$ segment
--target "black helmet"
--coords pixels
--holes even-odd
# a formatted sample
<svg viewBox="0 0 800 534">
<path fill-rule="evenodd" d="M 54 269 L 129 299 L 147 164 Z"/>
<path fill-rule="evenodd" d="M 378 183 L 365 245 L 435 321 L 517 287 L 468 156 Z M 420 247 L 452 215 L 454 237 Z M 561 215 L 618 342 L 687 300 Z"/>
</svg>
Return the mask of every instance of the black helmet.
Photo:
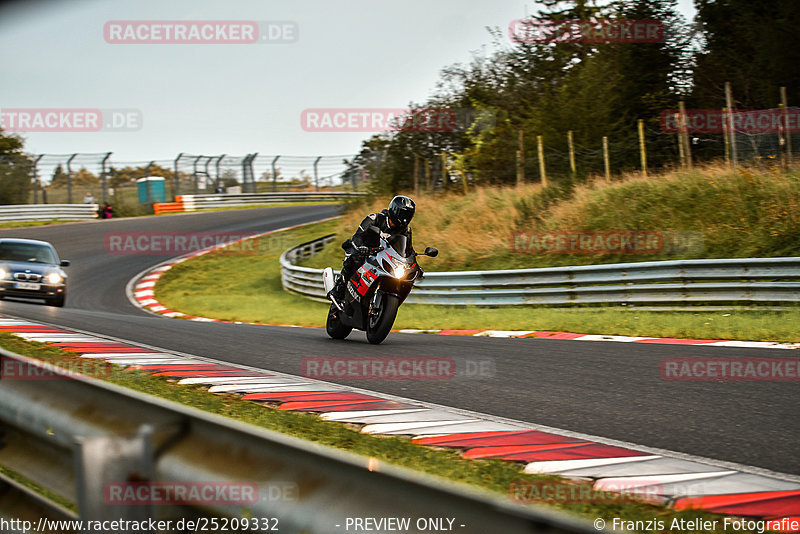
<svg viewBox="0 0 800 534">
<path fill-rule="evenodd" d="M 390 203 L 388 210 L 390 220 L 396 225 L 403 227 L 408 225 L 415 213 L 415 204 L 412 199 L 406 196 L 399 195 L 394 197 Z"/>
</svg>

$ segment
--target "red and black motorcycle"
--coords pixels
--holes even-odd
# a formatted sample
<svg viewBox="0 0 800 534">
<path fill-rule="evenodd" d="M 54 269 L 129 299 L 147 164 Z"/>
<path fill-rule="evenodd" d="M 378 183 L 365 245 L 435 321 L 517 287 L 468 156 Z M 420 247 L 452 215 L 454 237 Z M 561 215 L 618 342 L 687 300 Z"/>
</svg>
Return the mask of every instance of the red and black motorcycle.
<svg viewBox="0 0 800 534">
<path fill-rule="evenodd" d="M 379 344 L 386 338 L 392 327 L 399 307 L 408 296 L 415 282 L 422 277 L 423 271 L 417 262 L 417 256 L 437 257 L 439 251 L 432 247 L 426 248 L 424 253 L 413 252 L 410 241 L 405 235 L 399 234 L 391 236 L 381 233 L 380 246 L 372 248 L 365 262 L 346 283 L 345 295 L 341 307 L 332 297 L 325 330 L 332 339 L 345 339 L 353 329 L 364 330 L 370 343 Z M 326 293 L 330 293 L 336 282 L 336 275 L 331 267 L 323 270 L 323 280 Z"/>
</svg>

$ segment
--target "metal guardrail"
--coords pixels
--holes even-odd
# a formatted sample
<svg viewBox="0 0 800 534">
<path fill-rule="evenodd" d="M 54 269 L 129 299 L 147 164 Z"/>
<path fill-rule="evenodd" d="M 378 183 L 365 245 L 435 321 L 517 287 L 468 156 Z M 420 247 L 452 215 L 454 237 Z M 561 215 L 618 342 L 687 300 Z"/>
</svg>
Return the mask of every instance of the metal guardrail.
<svg viewBox="0 0 800 534">
<path fill-rule="evenodd" d="M 226 194 L 181 195 L 176 197 L 176 201 L 183 204 L 184 211 L 194 211 L 204 209 L 220 207 L 233 207 L 250 205 L 292 202 L 333 201 L 338 201 L 367 196 L 362 192 L 278 192 L 274 193 L 248 193 Z"/>
<path fill-rule="evenodd" d="M 521 305 L 532 304 L 555 305 L 612 303 L 617 304 L 641 304 L 662 303 L 677 304 L 737 302 L 754 303 L 797 303 L 800 299 L 800 257 L 752 258 L 680 260 L 546 268 L 485 271 L 429 272 L 417 283 L 407 302 L 452 305 Z M 281 257 L 282 280 L 284 288 L 312 298 L 325 298 L 321 270 L 294 265 L 299 257 L 307 257 L 332 240 L 333 236 L 329 235 L 286 251 Z"/>
<path fill-rule="evenodd" d="M 326 300 L 326 294 L 322 280 L 322 270 L 318 269 L 298 266 L 297 262 L 315 255 L 335 239 L 335 234 L 329 234 L 322 237 L 292 248 L 284 252 L 280 257 L 282 284 L 284 288 L 315 299 Z"/>
<path fill-rule="evenodd" d="M 80 378 L 45 363 L 0 349 L 0 369 L 26 369 L 0 381 L 0 464 L 20 476 L 78 506 L 78 514 L 54 503 L 52 499 L 28 489 L 4 471 L 0 474 L 0 518 L 37 518 L 115 521 L 178 520 L 182 518 L 276 518 L 265 530 L 260 522 L 258 531 L 344 533 L 347 518 L 455 518 L 454 530 L 465 533 L 593 533 L 591 526 L 550 510 L 516 504 L 497 495 L 302 440 L 160 399 L 87 377 Z M 117 484 L 245 484 L 257 487 L 254 498 L 244 504 L 217 502 L 227 497 L 203 493 L 203 502 L 114 504 L 108 502 Z M 206 531 L 252 531 L 251 527 L 222 529 L 208 527 Z"/>
<path fill-rule="evenodd" d="M 98 204 L 31 204 L 29 205 L 6 205 L 0 206 L 0 222 L 8 222 L 46 220 L 86 220 L 98 217 Z"/>
</svg>

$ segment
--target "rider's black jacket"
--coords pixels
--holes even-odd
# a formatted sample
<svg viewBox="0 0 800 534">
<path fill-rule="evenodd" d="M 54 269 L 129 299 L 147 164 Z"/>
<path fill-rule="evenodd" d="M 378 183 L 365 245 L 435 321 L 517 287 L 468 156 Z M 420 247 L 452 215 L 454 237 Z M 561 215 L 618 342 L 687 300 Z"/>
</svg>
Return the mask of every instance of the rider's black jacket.
<svg viewBox="0 0 800 534">
<path fill-rule="evenodd" d="M 370 226 L 376 226 L 382 233 L 386 233 L 391 235 L 402 234 L 406 236 L 409 244 L 413 243 L 411 239 L 412 235 L 411 230 L 408 226 L 391 228 L 389 224 L 388 214 L 388 210 L 385 209 L 380 212 L 368 215 L 360 224 L 352 238 L 344 242 L 342 246 L 350 255 L 354 252 L 355 247 L 364 246 L 376 246 L 378 243 L 369 243 L 368 235 L 367 231 Z"/>
</svg>

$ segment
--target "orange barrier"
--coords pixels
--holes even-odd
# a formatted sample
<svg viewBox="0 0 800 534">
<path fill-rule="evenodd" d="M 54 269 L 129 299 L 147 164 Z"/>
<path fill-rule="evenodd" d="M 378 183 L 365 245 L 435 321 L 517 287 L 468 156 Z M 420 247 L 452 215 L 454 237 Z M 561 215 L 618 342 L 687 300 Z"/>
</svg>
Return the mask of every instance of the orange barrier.
<svg viewBox="0 0 800 534">
<path fill-rule="evenodd" d="M 169 203 L 153 203 L 154 213 L 157 215 L 164 213 L 181 213 L 185 211 L 183 202 L 181 201 Z"/>
</svg>

